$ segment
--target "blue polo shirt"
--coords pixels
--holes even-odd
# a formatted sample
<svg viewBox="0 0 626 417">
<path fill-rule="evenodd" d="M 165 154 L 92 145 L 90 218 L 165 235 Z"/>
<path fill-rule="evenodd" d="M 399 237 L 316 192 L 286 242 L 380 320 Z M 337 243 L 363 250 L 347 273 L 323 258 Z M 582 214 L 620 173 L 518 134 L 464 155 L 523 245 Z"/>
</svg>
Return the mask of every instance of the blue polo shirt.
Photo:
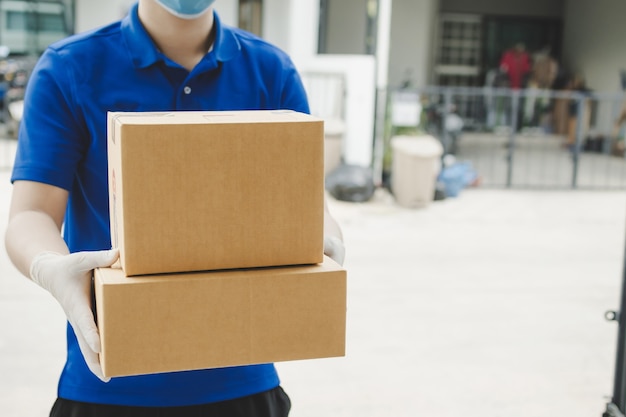
<svg viewBox="0 0 626 417">
<path fill-rule="evenodd" d="M 307 98 L 297 71 L 287 55 L 273 46 L 249 33 L 221 24 L 216 13 L 214 47 L 191 72 L 161 54 L 140 22 L 136 4 L 123 20 L 93 31 L 73 36 L 50 46 L 41 57 L 29 81 L 12 180 L 28 180 L 50 184 L 70 191 L 63 232 L 70 251 L 110 249 L 106 149 L 107 111 L 233 110 L 258 109 L 289 109 L 308 113 Z M 146 406 L 181 406 L 222 401 L 256 393 L 277 387 L 279 380 L 273 364 L 115 378 L 104 384 L 89 371 L 81 354 L 72 327 L 67 325 L 68 356 L 59 382 L 58 395 L 63 398 L 93 403 Z"/>
</svg>

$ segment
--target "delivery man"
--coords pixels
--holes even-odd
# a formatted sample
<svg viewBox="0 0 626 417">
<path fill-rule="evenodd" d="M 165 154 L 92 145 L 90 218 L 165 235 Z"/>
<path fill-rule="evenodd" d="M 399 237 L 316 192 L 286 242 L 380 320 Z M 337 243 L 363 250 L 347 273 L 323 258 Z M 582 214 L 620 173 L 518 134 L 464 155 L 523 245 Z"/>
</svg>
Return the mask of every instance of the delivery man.
<svg viewBox="0 0 626 417">
<path fill-rule="evenodd" d="M 277 373 L 273 364 L 137 376 L 108 379 L 103 377 L 98 359 L 100 342 L 91 307 L 91 278 L 93 268 L 110 266 L 118 257 L 117 250 L 110 250 L 106 151 L 107 111 L 235 110 L 250 109 L 290 109 L 301 112 L 309 112 L 306 95 L 297 71 L 287 55 L 268 43 L 246 32 L 222 24 L 212 7 L 213 0 L 139 0 L 122 20 L 91 32 L 76 35 L 50 46 L 41 57 L 29 81 L 12 178 L 13 192 L 6 238 L 7 252 L 17 268 L 57 299 L 68 318 L 66 363 L 59 381 L 58 397 L 51 412 L 52 417 L 123 416 L 287 416 L 291 402 L 280 386 Z M 339 227 L 326 211 L 325 220 L 325 253 L 341 263 L 344 251 Z"/>
</svg>

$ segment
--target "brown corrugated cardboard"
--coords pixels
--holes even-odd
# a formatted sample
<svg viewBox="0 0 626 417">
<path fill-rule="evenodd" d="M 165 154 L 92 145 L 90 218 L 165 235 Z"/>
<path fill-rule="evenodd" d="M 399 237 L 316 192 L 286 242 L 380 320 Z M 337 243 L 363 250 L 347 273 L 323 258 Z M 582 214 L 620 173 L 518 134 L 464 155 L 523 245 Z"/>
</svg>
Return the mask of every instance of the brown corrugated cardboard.
<svg viewBox="0 0 626 417">
<path fill-rule="evenodd" d="M 114 247 L 119 247 L 122 267 L 127 275 L 321 263 L 323 254 L 323 209 L 324 187 L 323 120 L 309 115 L 290 111 L 232 111 L 224 112 L 114 113 L 109 113 L 108 151 L 112 242 Z"/>
<path fill-rule="evenodd" d="M 128 277 L 118 268 L 103 268 L 95 270 L 95 286 L 97 319 L 101 340 L 101 364 L 105 376 L 121 376 L 317 358 L 345 356 L 346 282 L 346 271 L 329 258 L 325 257 L 322 264 L 312 265 Z"/>
</svg>

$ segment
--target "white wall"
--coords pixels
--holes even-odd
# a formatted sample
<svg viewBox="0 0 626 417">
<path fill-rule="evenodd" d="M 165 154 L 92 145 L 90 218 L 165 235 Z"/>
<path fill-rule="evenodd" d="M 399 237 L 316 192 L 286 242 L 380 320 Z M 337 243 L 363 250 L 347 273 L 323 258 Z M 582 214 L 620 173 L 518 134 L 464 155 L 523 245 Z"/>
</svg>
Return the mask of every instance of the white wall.
<svg viewBox="0 0 626 417">
<path fill-rule="evenodd" d="M 626 68 L 626 48 L 624 44 L 626 40 L 626 0 L 600 0 L 593 2 L 586 0 L 569 0 L 566 5 L 564 35 L 564 62 L 574 70 L 582 72 L 587 81 L 588 86 L 596 91 L 611 92 L 621 91 L 618 70 Z"/>
<path fill-rule="evenodd" d="M 403 79 L 409 71 L 416 86 L 423 86 L 429 84 L 432 62 L 433 46 L 436 31 L 439 0 L 393 0 L 392 7 L 390 44 L 389 57 L 389 84 L 396 87 Z"/>
<path fill-rule="evenodd" d="M 599 0 L 595 2 L 591 2 L 584 0 L 568 0 L 565 9 L 564 48 L 564 63 L 573 71 L 581 73 L 585 79 L 588 87 L 597 92 L 608 93 L 621 93 L 621 85 L 619 75 L 619 70 L 626 70 L 626 49 L 623 44 L 626 39 L 626 26 L 623 21 L 626 16 L 626 2 L 622 0 Z M 598 104 L 595 128 L 600 133 L 610 133 L 622 105 L 621 102 L 612 103 L 604 99 Z"/>
<path fill-rule="evenodd" d="M 544 17 L 561 17 L 565 0 L 441 0 L 441 12 L 459 12 L 485 14 Z M 582 1 L 588 1 L 593 4 L 590 0 Z"/>
</svg>

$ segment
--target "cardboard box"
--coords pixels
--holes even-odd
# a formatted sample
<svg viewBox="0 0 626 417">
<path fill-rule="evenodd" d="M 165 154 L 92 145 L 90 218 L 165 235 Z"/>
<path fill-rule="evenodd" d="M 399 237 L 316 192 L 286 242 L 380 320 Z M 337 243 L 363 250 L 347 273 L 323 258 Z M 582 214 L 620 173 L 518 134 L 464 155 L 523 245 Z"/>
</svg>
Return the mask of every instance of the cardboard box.
<svg viewBox="0 0 626 417">
<path fill-rule="evenodd" d="M 105 376 L 122 376 L 306 359 L 345 356 L 346 284 L 346 271 L 326 256 L 323 264 L 299 266 L 127 277 L 120 268 L 103 268 L 95 270 L 95 287 L 97 319 L 101 340 L 101 364 Z"/>
<path fill-rule="evenodd" d="M 108 146 L 112 246 L 119 247 L 122 267 L 128 276 L 160 273 L 320 263 L 323 256 L 323 215 L 324 183 L 323 120 L 309 115 L 290 111 L 233 111 L 219 112 L 109 113 Z"/>
</svg>

